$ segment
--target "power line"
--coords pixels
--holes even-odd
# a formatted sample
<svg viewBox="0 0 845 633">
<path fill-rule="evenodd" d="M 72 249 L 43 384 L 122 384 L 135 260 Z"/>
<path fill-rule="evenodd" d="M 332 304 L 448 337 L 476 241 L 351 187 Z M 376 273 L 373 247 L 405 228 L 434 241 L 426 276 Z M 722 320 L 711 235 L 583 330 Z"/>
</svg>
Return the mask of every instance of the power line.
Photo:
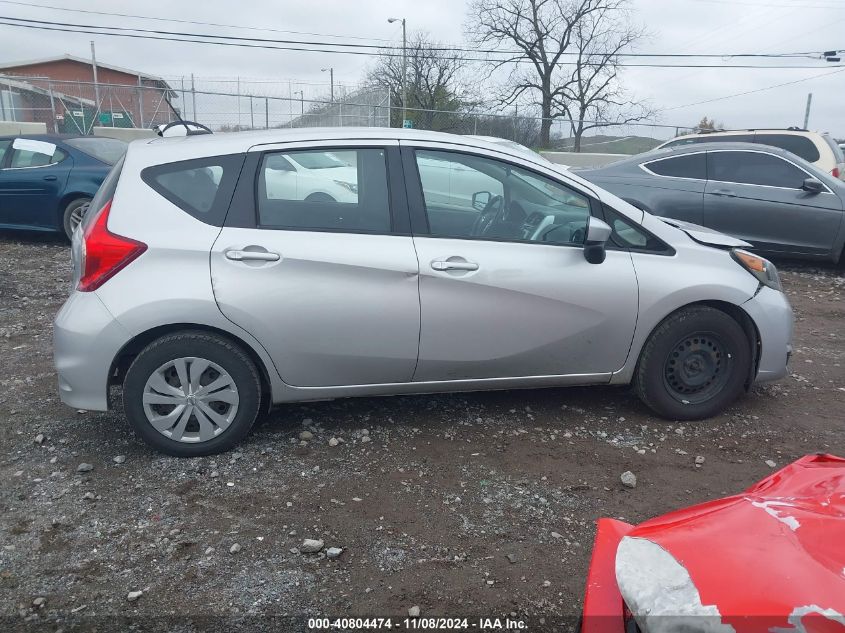
<svg viewBox="0 0 845 633">
<path fill-rule="evenodd" d="M 322 53 L 398 57 L 402 54 L 394 47 L 383 47 L 385 50 L 373 50 L 317 48 L 312 46 L 338 46 L 331 43 L 298 43 L 302 46 L 284 46 L 215 40 L 184 39 L 186 37 L 212 37 L 210 36 L 188 34 L 183 37 L 164 35 L 155 35 L 156 31 L 149 31 L 138 29 L 125 29 L 121 27 L 104 27 L 84 25 L 74 25 L 80 28 L 65 27 L 62 23 L 28 20 L 36 24 L 23 24 L 21 19 L 0 16 L 0 25 L 31 29 L 150 40 L 176 42 L 256 49 L 280 50 L 300 52 L 317 52 Z M 809 66 L 784 65 L 778 66 L 769 65 L 731 64 L 671 64 L 649 63 L 623 63 L 618 66 L 629 67 L 673 68 L 710 68 L 781 69 L 814 69 L 822 67 L 817 65 Z M 508 60 L 479 57 L 453 57 L 456 61 L 477 62 L 507 62 Z M 526 59 L 514 59 L 514 63 L 532 63 Z M 105 28 L 118 29 L 118 32 L 98 30 Z M 559 62 L 558 65 L 574 65 L 574 62 Z M 585 61 L 584 65 L 596 65 Z M 125 32 L 126 30 L 137 31 L 133 33 Z M 17 20 L 12 22 L 2 20 Z"/>
<path fill-rule="evenodd" d="M 37 8 L 96 15 L 115 17 L 139 19 L 165 22 L 240 29 L 246 30 L 314 36 L 360 40 L 391 41 L 391 39 L 348 35 L 338 35 L 278 29 L 266 27 L 243 26 L 230 24 L 226 24 L 153 16 L 146 16 L 122 13 L 98 11 L 50 5 L 36 4 L 11 0 L 0 0 L 0 3 L 5 4 L 23 6 L 29 8 Z"/>
<path fill-rule="evenodd" d="M 742 92 L 720 97 L 668 108 L 661 109 L 663 111 L 668 111 L 710 103 L 761 92 L 772 89 L 800 83 L 818 78 L 840 73 L 845 72 L 845 68 L 831 72 L 818 74 L 805 78 L 752 90 Z"/>
<path fill-rule="evenodd" d="M 162 36 L 199 38 L 273 45 L 284 44 L 294 46 L 328 46 L 343 49 L 372 49 L 378 51 L 395 51 L 398 47 L 394 45 L 370 44 L 300 40 L 275 39 L 163 30 L 154 29 L 73 23 L 8 16 L 0 16 L 0 19 L 16 22 L 67 28 L 99 29 L 110 31 L 152 34 Z M 801 58 L 820 54 L 820 52 L 764 53 L 683 54 L 679 53 L 614 53 L 613 57 L 644 58 L 767 58 Z M 481 53 L 495 55 L 520 55 L 523 51 L 495 48 L 491 49 L 466 48 L 451 46 L 449 47 L 429 47 L 425 50 L 441 52 Z M 579 53 L 566 51 L 562 55 L 573 56 Z M 5 3 L 11 0 L 0 0 Z M 605 53 L 595 53 L 600 56 Z"/>
</svg>

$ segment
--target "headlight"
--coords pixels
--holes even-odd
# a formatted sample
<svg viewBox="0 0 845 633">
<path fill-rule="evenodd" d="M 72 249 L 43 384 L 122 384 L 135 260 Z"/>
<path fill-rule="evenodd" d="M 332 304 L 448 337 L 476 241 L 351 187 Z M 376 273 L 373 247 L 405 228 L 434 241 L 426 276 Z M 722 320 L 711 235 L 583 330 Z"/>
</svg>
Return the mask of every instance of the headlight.
<svg viewBox="0 0 845 633">
<path fill-rule="evenodd" d="M 357 184 L 339 180 L 333 180 L 336 184 L 346 189 L 352 193 L 357 194 L 358 192 L 358 188 Z"/>
<path fill-rule="evenodd" d="M 693 631 L 704 633 L 736 633 L 732 626 L 723 623 L 716 605 L 703 605 L 699 593 L 686 569 L 670 554 L 660 546 L 646 539 L 633 537 L 624 537 L 618 547 L 615 565 L 617 583 L 624 601 L 644 633 L 686 633 Z"/>
<path fill-rule="evenodd" d="M 758 281 L 764 285 L 776 290 L 782 291 L 781 282 L 776 267 L 769 261 L 747 251 L 739 249 L 733 249 L 731 252 L 732 257 L 746 270 L 758 279 Z"/>
</svg>

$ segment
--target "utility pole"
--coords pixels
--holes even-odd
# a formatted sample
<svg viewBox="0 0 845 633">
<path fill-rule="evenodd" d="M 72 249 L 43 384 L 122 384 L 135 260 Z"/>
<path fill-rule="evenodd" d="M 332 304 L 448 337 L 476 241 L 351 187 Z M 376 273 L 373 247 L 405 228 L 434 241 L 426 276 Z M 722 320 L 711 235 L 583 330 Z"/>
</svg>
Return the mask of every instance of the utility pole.
<svg viewBox="0 0 845 633">
<path fill-rule="evenodd" d="M 808 93 L 803 128 L 808 130 L 808 125 L 811 107 L 812 99 L 812 93 Z"/>
<path fill-rule="evenodd" d="M 192 107 L 193 113 L 192 120 L 197 122 L 196 101 L 196 96 L 194 75 L 195 74 L 191 73 L 191 81 L 192 103 Z"/>
<path fill-rule="evenodd" d="M 320 70 L 325 73 L 328 70 L 330 73 L 330 102 L 334 104 L 334 86 L 333 71 L 333 67 L 328 68 L 324 68 Z"/>
<path fill-rule="evenodd" d="M 404 127 L 407 119 L 407 48 L 406 25 L 406 18 L 389 18 L 387 22 L 392 23 L 401 20 L 402 28 L 403 51 L 402 60 L 402 127 Z"/>
<path fill-rule="evenodd" d="M 95 117 L 99 116 L 100 100 L 97 64 L 95 50 L 95 45 L 94 40 L 90 41 L 93 76 L 95 99 Z"/>
</svg>

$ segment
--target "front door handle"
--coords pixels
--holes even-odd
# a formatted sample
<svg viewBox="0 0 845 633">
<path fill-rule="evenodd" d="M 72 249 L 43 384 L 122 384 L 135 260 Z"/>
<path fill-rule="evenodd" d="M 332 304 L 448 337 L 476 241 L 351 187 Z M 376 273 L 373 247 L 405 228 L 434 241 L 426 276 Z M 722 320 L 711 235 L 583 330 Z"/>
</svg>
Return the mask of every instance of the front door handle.
<svg viewBox="0 0 845 633">
<path fill-rule="evenodd" d="M 229 250 L 225 252 L 226 258 L 235 261 L 279 261 L 281 257 L 279 253 L 264 251 Z"/>
<path fill-rule="evenodd" d="M 57 176 L 53 175 L 48 175 L 43 177 L 43 180 L 48 181 L 55 181 L 57 180 Z"/>
<path fill-rule="evenodd" d="M 479 269 L 479 265 L 476 263 L 463 260 L 455 260 L 447 259 L 445 260 L 435 260 L 431 262 L 431 269 L 438 271 L 475 271 Z"/>
<path fill-rule="evenodd" d="M 711 192 L 714 195 L 728 197 L 737 197 L 737 195 L 734 191 L 725 189 L 718 189 Z"/>
</svg>

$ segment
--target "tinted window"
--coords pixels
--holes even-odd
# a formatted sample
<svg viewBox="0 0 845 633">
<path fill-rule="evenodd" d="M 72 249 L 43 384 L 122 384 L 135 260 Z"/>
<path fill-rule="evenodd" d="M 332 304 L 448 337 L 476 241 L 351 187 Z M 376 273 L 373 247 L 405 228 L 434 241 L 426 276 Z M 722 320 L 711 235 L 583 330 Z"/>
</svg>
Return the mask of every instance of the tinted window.
<svg viewBox="0 0 845 633">
<path fill-rule="evenodd" d="M 540 242 L 559 244 L 583 244 L 590 209 L 589 198 L 553 180 L 524 169 L 499 161 L 455 152 L 417 151 L 416 158 L 431 235 L 448 237 Z"/>
<path fill-rule="evenodd" d="M 384 149 L 326 150 L 322 149 L 271 153 L 265 155 L 259 169 L 257 202 L 260 225 L 265 228 L 381 232 L 390 232 L 391 225 Z"/>
<path fill-rule="evenodd" d="M 52 143 L 43 141 L 19 138 L 14 140 L 12 144 L 12 153 L 10 167 L 15 168 L 41 167 L 57 163 L 65 159 L 67 155 L 65 152 L 58 148 Z"/>
<path fill-rule="evenodd" d="M 7 151 L 11 144 L 11 140 L 0 140 L 0 168 L 4 167 L 4 159 Z"/>
<path fill-rule="evenodd" d="M 110 165 L 114 164 L 125 154 L 127 147 L 127 143 L 117 139 L 93 137 L 88 137 L 84 138 L 78 138 L 68 139 L 63 142 L 97 159 Z"/>
<path fill-rule="evenodd" d="M 204 222 L 215 225 L 221 225 L 233 193 L 235 184 L 244 158 L 242 154 L 197 159 L 164 164 L 146 168 L 141 173 L 142 180 L 168 200 L 194 217 Z"/>
<path fill-rule="evenodd" d="M 820 156 L 819 152 L 814 142 L 805 136 L 798 135 L 778 134 L 762 134 L 758 133 L 755 138 L 756 143 L 774 146 L 791 152 L 811 163 L 819 160 Z"/>
<path fill-rule="evenodd" d="M 708 170 L 709 180 L 727 182 L 782 187 L 800 189 L 804 180 L 808 177 L 807 173 L 788 162 L 776 156 L 760 152 L 727 151 L 708 152 Z"/>
<path fill-rule="evenodd" d="M 649 171 L 663 176 L 702 179 L 706 179 L 706 155 L 703 153 L 699 153 L 658 160 L 643 164 Z"/>
</svg>

